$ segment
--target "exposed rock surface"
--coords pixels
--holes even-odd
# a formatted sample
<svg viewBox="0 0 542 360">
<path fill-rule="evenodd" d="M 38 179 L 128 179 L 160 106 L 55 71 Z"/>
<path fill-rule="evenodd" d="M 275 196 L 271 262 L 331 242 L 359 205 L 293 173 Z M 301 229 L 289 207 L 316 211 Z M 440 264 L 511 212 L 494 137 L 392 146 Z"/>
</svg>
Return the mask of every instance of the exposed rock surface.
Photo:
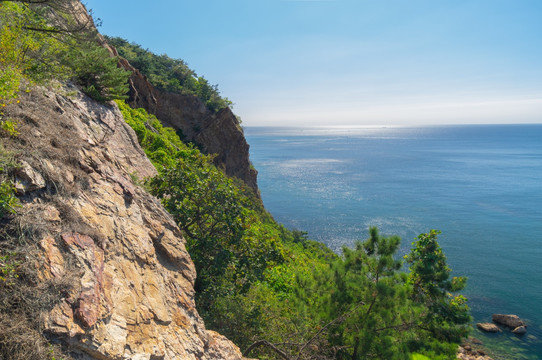
<svg viewBox="0 0 542 360">
<path fill-rule="evenodd" d="M 43 279 L 62 278 L 73 279 L 69 294 L 61 294 L 53 309 L 44 309 L 45 331 L 61 340 L 81 359 L 119 360 L 124 359 L 242 359 L 239 349 L 224 337 L 212 331 L 207 331 L 195 308 L 193 283 L 196 275 L 193 263 L 185 249 L 185 242 L 177 226 L 158 201 L 133 183 L 132 179 L 149 177 L 156 172 L 139 146 L 134 131 L 124 122 L 116 105 L 99 105 L 71 87 L 66 93 L 76 94 L 68 96 L 41 89 L 22 95 L 20 104 L 10 105 L 6 110 L 6 116 L 18 122 L 21 136 L 9 140 L 9 145 L 23 165 L 18 174 L 24 194 L 20 214 L 39 237 L 40 271 Z"/>
<path fill-rule="evenodd" d="M 527 331 L 526 326 L 518 326 L 512 331 L 513 333 L 518 335 L 522 335 L 526 334 Z"/>
<path fill-rule="evenodd" d="M 526 326 L 525 322 L 520 319 L 517 315 L 516 315 L 494 314 L 492 316 L 492 320 L 497 323 L 507 326 L 512 329 L 514 329 L 521 326 Z"/>
<path fill-rule="evenodd" d="M 483 354 L 480 353 L 476 351 L 472 351 L 464 350 L 466 349 L 460 347 L 460 349 L 457 355 L 457 359 L 460 360 L 493 360 L 490 356 Z"/>
<path fill-rule="evenodd" d="M 226 174 L 240 179 L 251 188 L 259 196 L 257 184 L 257 172 L 251 165 L 249 158 L 249 146 L 236 117 L 228 107 L 215 113 L 209 110 L 196 96 L 164 92 L 156 88 L 136 69 L 125 59 L 121 59 L 120 63 L 122 67 L 132 72 L 129 83 L 130 89 L 128 102 L 131 106 L 143 108 L 155 115 L 165 125 L 181 131 L 184 139 L 197 145 L 205 154 L 216 154 L 215 163 L 218 167 L 223 168 Z M 109 47 L 112 52 L 116 54 L 116 49 Z"/>
<path fill-rule="evenodd" d="M 486 354 L 485 350 L 481 347 L 482 343 L 477 339 L 473 338 L 465 339 L 464 343 L 459 346 L 457 354 L 457 359 L 462 360 L 494 360 Z"/>
<path fill-rule="evenodd" d="M 479 329 L 483 331 L 488 332 L 496 333 L 500 331 L 500 329 L 495 324 L 491 323 L 477 323 L 476 325 Z"/>
</svg>

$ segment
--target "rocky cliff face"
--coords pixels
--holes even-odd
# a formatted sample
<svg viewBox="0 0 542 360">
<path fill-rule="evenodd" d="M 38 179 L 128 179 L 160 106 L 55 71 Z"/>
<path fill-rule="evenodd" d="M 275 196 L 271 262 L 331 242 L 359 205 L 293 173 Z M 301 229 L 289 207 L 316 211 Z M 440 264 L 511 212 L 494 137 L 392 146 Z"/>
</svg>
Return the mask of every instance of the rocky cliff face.
<svg viewBox="0 0 542 360">
<path fill-rule="evenodd" d="M 132 72 L 130 79 L 130 90 L 128 103 L 133 107 L 145 108 L 148 112 L 154 114 L 165 125 L 181 131 L 185 139 L 199 146 L 204 153 L 218 155 L 215 159 L 215 164 L 224 170 L 227 175 L 241 179 L 259 196 L 257 184 L 257 172 L 251 165 L 249 158 L 249 146 L 235 116 L 229 108 L 222 109 L 217 114 L 210 110 L 195 96 L 171 93 L 165 92 L 155 88 L 140 72 L 129 64 L 127 60 L 123 59 L 119 62 L 124 68 Z M 113 48 L 112 52 L 117 54 Z"/>
<path fill-rule="evenodd" d="M 23 233 L 27 241 L 36 244 L 36 267 L 42 282 L 61 280 L 70 284 L 66 293 L 58 293 L 52 307 L 43 309 L 35 317 L 41 317 L 45 333 L 67 345 L 74 358 L 110 360 L 129 359 L 242 359 L 239 349 L 221 335 L 206 329 L 195 308 L 193 283 L 196 275 L 193 263 L 185 249 L 185 242 L 177 226 L 158 201 L 137 185 L 137 180 L 155 174 L 155 170 L 139 146 L 134 132 L 124 121 L 116 105 L 99 105 L 73 87 L 63 89 L 64 95 L 41 88 L 21 96 L 21 103 L 8 106 L 4 116 L 19 123 L 20 136 L 3 140 L 5 147 L 15 152 L 21 168 L 17 170 L 17 188 L 24 207 L 18 211 L 18 218 L 29 230 Z"/>
</svg>

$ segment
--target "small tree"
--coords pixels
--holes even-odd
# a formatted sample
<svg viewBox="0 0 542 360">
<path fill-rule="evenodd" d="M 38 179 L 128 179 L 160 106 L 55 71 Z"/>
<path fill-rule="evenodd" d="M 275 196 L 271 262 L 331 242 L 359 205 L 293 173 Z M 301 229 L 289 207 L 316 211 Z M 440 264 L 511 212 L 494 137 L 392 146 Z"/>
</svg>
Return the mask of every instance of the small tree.
<svg viewBox="0 0 542 360">
<path fill-rule="evenodd" d="M 75 80 L 82 86 L 83 90 L 86 94 L 99 101 L 106 101 L 116 99 L 123 99 L 127 98 L 128 86 L 127 81 L 130 73 L 121 68 L 117 67 L 117 57 L 110 57 L 109 52 L 104 48 L 95 45 L 88 48 L 82 48 L 69 54 L 68 62 L 75 72 Z"/>
<path fill-rule="evenodd" d="M 469 310 L 464 296 L 451 294 L 466 288 L 466 277 L 450 277 L 451 270 L 447 263 L 446 258 L 437 240 L 440 231 L 432 230 L 428 233 L 420 234 L 413 244 L 414 248 L 405 258 L 410 266 L 409 282 L 410 288 L 410 297 L 414 302 L 424 305 L 427 310 L 423 313 L 422 324 L 419 328 L 423 331 L 428 332 L 437 339 L 448 342 L 457 342 L 468 333 L 467 325 L 470 320 Z"/>
</svg>

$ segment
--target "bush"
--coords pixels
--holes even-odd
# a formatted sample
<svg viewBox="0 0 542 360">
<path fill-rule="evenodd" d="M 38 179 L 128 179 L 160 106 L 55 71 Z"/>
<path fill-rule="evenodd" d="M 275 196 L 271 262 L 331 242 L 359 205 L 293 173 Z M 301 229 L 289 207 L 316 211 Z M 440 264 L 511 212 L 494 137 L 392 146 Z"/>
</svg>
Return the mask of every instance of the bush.
<svg viewBox="0 0 542 360">
<path fill-rule="evenodd" d="M 0 219 L 9 213 L 15 213 L 16 208 L 20 206 L 19 200 L 15 195 L 15 187 L 11 181 L 2 181 L 0 184 Z"/>
<path fill-rule="evenodd" d="M 128 78 L 130 73 L 117 66 L 117 57 L 111 57 L 106 49 L 97 45 L 94 45 L 89 48 L 82 48 L 72 51 L 68 56 L 68 63 L 75 73 L 75 80 L 82 88 L 85 93 L 94 99 L 102 102 L 117 99 L 126 99 L 128 90 Z"/>
<path fill-rule="evenodd" d="M 15 137 L 21 134 L 19 132 L 17 129 L 17 123 L 13 121 L 9 120 L 1 120 L 0 123 L 0 132 L 3 133 L 9 137 Z"/>
</svg>

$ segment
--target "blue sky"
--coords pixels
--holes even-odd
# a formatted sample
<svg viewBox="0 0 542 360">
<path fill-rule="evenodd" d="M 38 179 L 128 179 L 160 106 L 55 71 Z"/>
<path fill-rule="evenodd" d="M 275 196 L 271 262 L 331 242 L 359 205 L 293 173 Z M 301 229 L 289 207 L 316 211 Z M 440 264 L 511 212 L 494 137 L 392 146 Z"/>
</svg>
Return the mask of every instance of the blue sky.
<svg viewBox="0 0 542 360">
<path fill-rule="evenodd" d="M 104 22 L 100 30 L 104 34 L 123 37 L 157 53 L 185 60 L 191 68 L 214 84 L 218 84 L 220 92 L 235 103 L 234 112 L 241 116 L 244 125 L 346 125 L 350 126 L 487 123 L 542 123 L 542 1 L 538 0 L 193 0 L 157 0 L 153 1 L 125 0 L 86 0 L 86 5 Z"/>
</svg>

